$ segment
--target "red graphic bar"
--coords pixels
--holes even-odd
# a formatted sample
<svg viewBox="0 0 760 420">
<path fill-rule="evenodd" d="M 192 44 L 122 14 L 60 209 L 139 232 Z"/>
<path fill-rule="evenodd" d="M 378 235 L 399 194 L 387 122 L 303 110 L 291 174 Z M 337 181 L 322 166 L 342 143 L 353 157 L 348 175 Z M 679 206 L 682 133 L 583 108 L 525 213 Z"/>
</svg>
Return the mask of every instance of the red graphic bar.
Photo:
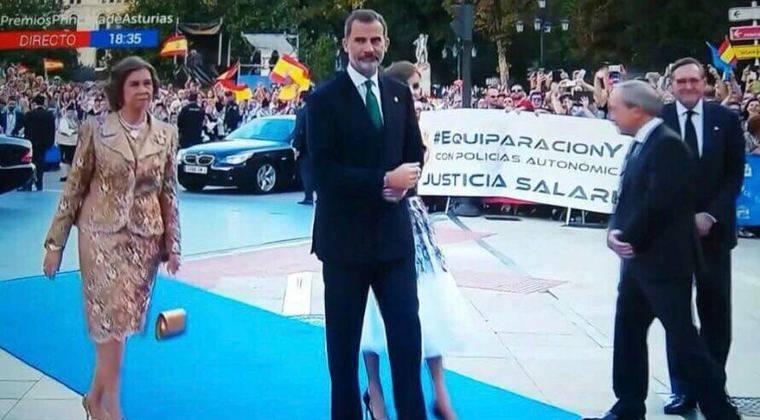
<svg viewBox="0 0 760 420">
<path fill-rule="evenodd" d="M 88 47 L 90 43 L 90 31 L 20 31 L 18 32 L 0 32 L 0 50 L 18 50 L 41 49 L 67 49 Z"/>
</svg>

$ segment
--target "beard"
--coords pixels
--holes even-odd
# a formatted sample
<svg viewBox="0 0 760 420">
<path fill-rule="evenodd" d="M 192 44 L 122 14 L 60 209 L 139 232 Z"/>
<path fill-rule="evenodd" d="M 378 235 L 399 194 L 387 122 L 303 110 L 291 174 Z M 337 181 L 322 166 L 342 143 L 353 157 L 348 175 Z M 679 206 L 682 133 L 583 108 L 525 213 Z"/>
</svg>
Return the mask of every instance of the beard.
<svg viewBox="0 0 760 420">
<path fill-rule="evenodd" d="M 373 56 L 367 57 L 362 57 L 356 60 L 352 63 L 357 71 L 366 77 L 370 77 L 374 75 L 377 71 L 383 58 L 382 55 L 377 55 Z"/>
</svg>

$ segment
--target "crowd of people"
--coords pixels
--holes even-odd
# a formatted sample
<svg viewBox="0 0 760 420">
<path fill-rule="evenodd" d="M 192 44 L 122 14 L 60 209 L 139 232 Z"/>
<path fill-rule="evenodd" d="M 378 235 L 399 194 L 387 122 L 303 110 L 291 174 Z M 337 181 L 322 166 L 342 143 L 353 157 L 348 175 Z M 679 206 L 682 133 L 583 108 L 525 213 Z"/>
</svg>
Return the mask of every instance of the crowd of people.
<svg viewBox="0 0 760 420">
<path fill-rule="evenodd" d="M 620 197 L 606 243 L 622 260 L 614 342 L 613 381 L 617 403 L 597 420 L 643 419 L 647 392 L 647 330 L 658 317 L 667 331 L 673 400 L 664 407 L 667 414 L 689 414 L 699 404 L 707 419 L 730 420 L 740 418 L 727 398 L 725 368 L 731 342 L 731 250 L 737 245 L 735 200 L 742 185 L 745 153 L 760 154 L 760 84 L 756 67 L 726 78 L 689 57 L 671 64 L 664 73 L 633 77 L 620 65 L 605 65 L 588 80 L 586 71 L 531 71 L 526 83 L 492 84 L 473 88 L 473 108 L 611 119 L 633 141 L 626 157 Z M 462 107 L 462 83 L 436 88 L 430 95 L 421 92 L 420 75 L 411 63 L 394 63 L 384 75 L 378 70 L 386 52 L 387 26 L 382 16 L 371 10 L 354 10 L 345 22 L 345 45 L 351 66 L 311 94 L 305 112 L 306 126 L 295 130 L 306 137 L 317 193 L 312 249 L 324 266 L 326 339 L 333 419 L 385 418 L 385 401 L 377 368 L 381 354 L 389 353 L 397 414 L 400 419 L 426 419 L 420 374 L 421 360 L 425 358 L 435 385 L 434 416 L 446 420 L 457 419 L 445 383 L 442 362 L 458 337 L 466 336 L 463 301 L 436 240 L 424 203 L 415 194 L 425 160 L 424 141 L 416 127 L 420 111 Z M 58 272 L 71 227 L 76 221 L 88 335 L 96 346 L 96 366 L 89 391 L 82 399 L 89 418 L 123 418 L 120 396 L 122 359 L 127 338 L 143 329 L 153 283 L 160 263 L 173 275 L 181 266 L 179 213 L 176 186 L 177 148 L 222 138 L 242 123 L 266 115 L 299 112 L 299 101 L 278 101 L 278 88 L 256 87 L 251 98 L 238 102 L 233 92 L 188 81 L 184 86 L 160 85 L 154 67 L 134 55 L 113 66 L 109 83 L 75 83 L 46 79 L 14 65 L 0 71 L 0 130 L 5 134 L 30 138 L 38 161 L 54 136 L 69 166 L 76 148 L 76 158 L 44 244 L 44 273 L 51 278 Z M 357 378 L 360 351 L 364 354 L 370 384 L 362 395 Z M 692 321 L 691 294 L 695 278 L 701 329 L 698 333 Z M 119 154 L 100 149 L 108 141 Z M 37 190 L 42 188 L 42 170 L 36 177 Z M 377 100 L 393 96 L 395 105 Z M 384 140 L 387 154 L 376 152 Z M 388 161 L 399 166 L 388 171 Z"/>
</svg>

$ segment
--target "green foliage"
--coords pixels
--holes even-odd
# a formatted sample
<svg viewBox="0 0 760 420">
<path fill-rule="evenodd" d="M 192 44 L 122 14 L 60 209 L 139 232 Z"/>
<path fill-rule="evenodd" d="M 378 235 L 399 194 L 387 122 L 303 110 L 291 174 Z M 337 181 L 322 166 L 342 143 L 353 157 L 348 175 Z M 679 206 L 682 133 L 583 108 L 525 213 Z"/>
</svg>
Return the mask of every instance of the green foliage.
<svg viewBox="0 0 760 420">
<path fill-rule="evenodd" d="M 0 54 L 0 63 L 22 63 L 38 74 L 43 74 L 43 58 L 55 58 L 63 61 L 65 70 L 60 75 L 65 76 L 74 68 L 78 67 L 76 50 L 3 50 Z M 42 18 L 60 15 L 65 9 L 63 0 L 2 0 L 0 4 L 0 16 L 7 16 L 11 18 L 32 16 Z M 23 26 L 1 27 L 0 31 L 40 30 L 39 26 L 29 25 Z M 54 24 L 44 29 L 67 29 L 62 24 Z"/>
</svg>

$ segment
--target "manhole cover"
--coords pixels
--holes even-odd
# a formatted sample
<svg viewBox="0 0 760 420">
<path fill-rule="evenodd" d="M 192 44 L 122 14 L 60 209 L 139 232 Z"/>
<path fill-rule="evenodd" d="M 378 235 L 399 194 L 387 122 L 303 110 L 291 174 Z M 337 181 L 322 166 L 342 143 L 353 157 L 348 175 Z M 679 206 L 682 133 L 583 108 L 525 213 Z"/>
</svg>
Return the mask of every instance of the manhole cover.
<svg viewBox="0 0 760 420">
<path fill-rule="evenodd" d="M 756 397 L 732 397 L 731 399 L 733 403 L 737 408 L 740 414 L 746 416 L 756 417 L 760 417 L 760 398 Z"/>
</svg>

